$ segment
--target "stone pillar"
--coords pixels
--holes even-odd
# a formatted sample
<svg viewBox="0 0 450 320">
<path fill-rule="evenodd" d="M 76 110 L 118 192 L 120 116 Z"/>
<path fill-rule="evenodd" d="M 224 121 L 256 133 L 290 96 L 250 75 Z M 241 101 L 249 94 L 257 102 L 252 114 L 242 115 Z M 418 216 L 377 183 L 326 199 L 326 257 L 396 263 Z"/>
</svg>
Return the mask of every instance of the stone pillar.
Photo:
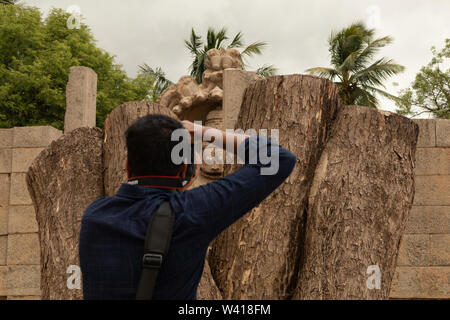
<svg viewBox="0 0 450 320">
<path fill-rule="evenodd" d="M 244 93 L 249 84 L 254 81 L 262 78 L 254 72 L 251 72 L 238 69 L 225 69 L 223 72 L 223 113 L 224 117 L 223 124 L 223 129 L 234 129 L 234 127 L 238 117 Z"/>
<path fill-rule="evenodd" d="M 97 75 L 91 68 L 78 66 L 70 68 L 69 80 L 66 89 L 66 108 L 64 128 L 64 132 L 66 133 L 80 127 L 96 127 L 96 104 L 97 82 Z"/>
</svg>

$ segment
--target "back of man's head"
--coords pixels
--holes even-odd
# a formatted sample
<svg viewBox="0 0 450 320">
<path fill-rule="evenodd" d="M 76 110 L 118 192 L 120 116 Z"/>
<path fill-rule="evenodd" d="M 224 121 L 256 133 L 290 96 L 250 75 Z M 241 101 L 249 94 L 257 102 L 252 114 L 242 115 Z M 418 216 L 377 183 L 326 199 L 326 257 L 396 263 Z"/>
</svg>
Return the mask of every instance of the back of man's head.
<svg viewBox="0 0 450 320">
<path fill-rule="evenodd" d="M 177 175 L 181 165 L 176 165 L 172 162 L 171 155 L 172 149 L 179 141 L 171 141 L 172 132 L 177 129 L 183 128 L 183 125 L 178 121 L 168 116 L 157 114 L 153 114 L 138 119 L 128 128 L 125 134 L 128 154 L 128 163 L 131 176 L 135 177 L 140 176 L 156 175 L 173 176 Z"/>
</svg>

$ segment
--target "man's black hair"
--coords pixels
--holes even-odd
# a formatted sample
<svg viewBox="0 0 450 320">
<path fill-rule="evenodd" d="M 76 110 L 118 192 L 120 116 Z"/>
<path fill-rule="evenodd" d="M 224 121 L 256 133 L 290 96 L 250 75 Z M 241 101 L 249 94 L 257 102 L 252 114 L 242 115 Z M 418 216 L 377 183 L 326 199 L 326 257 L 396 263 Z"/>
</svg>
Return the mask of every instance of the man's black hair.
<svg viewBox="0 0 450 320">
<path fill-rule="evenodd" d="M 180 165 L 175 165 L 171 159 L 171 154 L 173 147 L 180 141 L 171 141 L 172 132 L 177 129 L 183 128 L 183 125 L 178 121 L 168 116 L 159 114 L 151 114 L 138 119 L 128 128 L 125 134 L 126 142 L 128 153 L 128 162 L 132 177 L 141 176 L 156 175 L 171 176 L 175 176 L 178 172 Z"/>
</svg>

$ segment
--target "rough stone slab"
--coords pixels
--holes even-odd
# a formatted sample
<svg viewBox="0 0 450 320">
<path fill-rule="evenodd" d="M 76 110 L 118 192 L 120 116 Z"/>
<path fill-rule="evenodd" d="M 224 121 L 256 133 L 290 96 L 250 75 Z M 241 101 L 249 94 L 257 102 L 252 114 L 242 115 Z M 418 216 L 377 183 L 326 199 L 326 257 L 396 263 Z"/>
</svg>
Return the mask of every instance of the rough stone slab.
<svg viewBox="0 0 450 320">
<path fill-rule="evenodd" d="M 38 232 L 38 227 L 35 214 L 35 210 L 33 206 L 10 206 L 9 209 L 8 230 L 9 234 L 22 233 L 29 233 Z"/>
<path fill-rule="evenodd" d="M 428 259 L 430 243 L 430 236 L 425 234 L 426 235 L 404 235 L 402 239 L 399 251 L 399 254 L 397 262 L 397 266 L 428 266 Z"/>
<path fill-rule="evenodd" d="M 437 266 L 450 266 L 450 234 L 441 234 L 437 235 L 430 235 L 430 265 Z"/>
<path fill-rule="evenodd" d="M 0 296 L 7 296 L 6 283 L 6 278 L 8 271 L 8 267 L 4 266 L 0 266 Z"/>
<path fill-rule="evenodd" d="M 4 149 L 0 149 L 0 173 L 10 173 L 11 171 L 12 165 L 11 167 L 12 161 L 12 149 L 10 148 L 6 148 Z"/>
<path fill-rule="evenodd" d="M 416 151 L 416 160 L 415 175 L 450 175 L 450 148 L 418 148 Z"/>
<path fill-rule="evenodd" d="M 26 173 L 12 173 L 11 176 L 10 202 L 10 205 L 32 205 L 32 201 L 29 194 L 26 183 Z"/>
<path fill-rule="evenodd" d="M 414 205 L 425 205 L 446 206 L 450 205 L 450 175 L 434 175 L 430 176 L 415 176 L 415 190 Z"/>
<path fill-rule="evenodd" d="M 450 206 L 413 206 L 406 227 L 405 234 L 441 234 L 450 233 Z"/>
<path fill-rule="evenodd" d="M 12 147 L 13 143 L 13 130 L 12 128 L 10 129 L 0 129 L 0 148 L 8 148 Z"/>
<path fill-rule="evenodd" d="M 417 147 L 435 147 L 436 145 L 436 121 L 433 119 L 414 119 L 413 121 L 419 125 L 419 135 L 418 140 Z"/>
<path fill-rule="evenodd" d="M 430 234 L 417 234 L 413 235 L 404 235 L 401 244 L 397 264 L 399 266 L 439 266 L 450 265 L 450 234 L 428 235 Z"/>
<path fill-rule="evenodd" d="M 6 277 L 6 289 L 8 297 L 11 296 L 41 296 L 40 283 L 40 265 L 31 265 L 29 266 L 9 266 Z"/>
<path fill-rule="evenodd" d="M 41 300 L 41 297 L 39 296 L 8 296 L 7 300 Z"/>
<path fill-rule="evenodd" d="M 436 119 L 436 146 L 441 147 L 450 147 L 450 119 Z"/>
<path fill-rule="evenodd" d="M 29 167 L 34 159 L 35 159 L 44 148 L 14 148 L 12 154 L 12 172 L 27 172 Z"/>
<path fill-rule="evenodd" d="M 0 236 L 0 266 L 3 266 L 7 264 L 7 256 L 6 251 L 7 253 L 7 236 Z"/>
<path fill-rule="evenodd" d="M 69 290 L 66 285 L 67 277 L 66 270 L 69 265 L 79 265 L 78 258 L 78 242 L 82 216 L 87 206 L 104 195 L 103 180 L 103 162 L 102 156 L 103 132 L 98 128 L 85 128 L 73 130 L 48 146 L 33 162 L 27 173 L 27 180 L 28 188 L 35 204 L 36 216 L 39 226 L 39 236 L 41 243 L 42 271 L 42 299 L 82 299 L 82 290 Z"/>
<path fill-rule="evenodd" d="M 395 275 L 391 287 L 390 298 L 397 299 L 410 299 L 414 298 L 423 299 L 446 299 L 450 298 L 450 266 L 446 266 L 442 267 L 397 267 Z"/>
<path fill-rule="evenodd" d="M 15 148 L 28 147 L 45 147 L 53 141 L 59 138 L 63 133 L 59 130 L 50 126 L 29 126 L 27 127 L 16 127 L 12 129 L 14 130 L 13 137 L 13 145 Z"/>
<path fill-rule="evenodd" d="M 40 263 L 40 251 L 38 234 L 36 232 L 31 234 L 20 234 L 8 235 L 8 241 L 7 258 L 8 266 L 15 265 L 35 265 Z"/>
<path fill-rule="evenodd" d="M 239 113 L 245 91 L 249 84 L 262 78 L 255 73 L 238 69 L 225 69 L 223 72 L 223 102 L 222 106 L 224 118 L 223 121 L 223 129 L 234 129 Z"/>
<path fill-rule="evenodd" d="M 10 174 L 0 174 L 0 207 L 6 208 L 9 204 L 10 183 Z"/>
<path fill-rule="evenodd" d="M 97 84 L 97 75 L 91 68 L 78 66 L 70 68 L 69 80 L 66 89 L 66 109 L 64 125 L 64 131 L 65 133 L 81 127 L 96 127 L 96 106 Z"/>
<path fill-rule="evenodd" d="M 7 235 L 8 233 L 8 207 L 4 206 L 0 206 L 0 236 L 3 235 Z"/>
</svg>

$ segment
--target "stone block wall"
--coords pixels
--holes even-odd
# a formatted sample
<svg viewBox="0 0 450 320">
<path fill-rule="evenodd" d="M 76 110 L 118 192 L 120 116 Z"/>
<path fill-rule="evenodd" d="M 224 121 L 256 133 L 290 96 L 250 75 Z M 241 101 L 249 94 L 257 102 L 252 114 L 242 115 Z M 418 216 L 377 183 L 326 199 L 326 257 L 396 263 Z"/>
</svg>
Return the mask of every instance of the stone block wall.
<svg viewBox="0 0 450 320">
<path fill-rule="evenodd" d="M 450 293 L 450 120 L 439 120 L 417 119 L 416 122 L 420 128 L 419 139 L 416 154 L 416 166 L 415 171 L 416 179 L 414 203 L 401 244 L 397 264 L 397 268 L 391 291 L 391 299 L 450 299 Z"/>
<path fill-rule="evenodd" d="M 40 251 L 38 237 L 38 228 L 33 205 L 29 195 L 25 180 L 26 173 L 31 163 L 47 145 L 61 136 L 62 132 L 50 126 L 38 126 L 34 127 L 19 127 L 8 129 L 0 129 L 0 299 L 40 299 Z"/>
</svg>

